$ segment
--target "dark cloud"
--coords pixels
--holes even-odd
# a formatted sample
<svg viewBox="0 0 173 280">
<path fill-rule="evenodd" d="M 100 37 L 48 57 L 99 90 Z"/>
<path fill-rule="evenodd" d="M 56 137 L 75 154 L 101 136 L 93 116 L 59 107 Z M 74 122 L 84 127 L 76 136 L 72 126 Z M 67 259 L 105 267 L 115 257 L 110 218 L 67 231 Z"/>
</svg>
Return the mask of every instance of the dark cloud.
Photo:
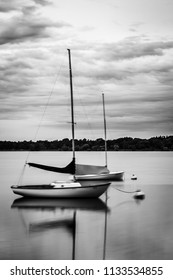
<svg viewBox="0 0 173 280">
<path fill-rule="evenodd" d="M 45 6 L 48 5 L 49 5 L 53 2 L 50 0 L 33 0 L 33 2 L 34 2 L 41 5 Z"/>
<path fill-rule="evenodd" d="M 7 1 L 5 0 L 1 0 L 0 3 L 0 12 L 4 13 L 12 11 L 21 9 L 24 5 L 24 2 L 20 0 L 16 0 L 12 1 L 8 0 Z"/>
<path fill-rule="evenodd" d="M 32 79 L 29 75 L 29 73 L 33 71 L 33 67 L 32 66 L 28 61 L 24 61 L 22 58 L 13 56 L 9 57 L 5 60 L 4 61 L 0 67 L 0 82 L 1 98 L 3 97 L 8 98 L 10 94 L 14 95 L 18 95 L 27 91 L 27 90 L 31 85 L 34 81 L 32 81 Z"/>
<path fill-rule="evenodd" d="M 169 80 L 170 84 L 173 68 L 171 53 L 173 50 L 173 41 L 159 41 L 151 42 L 142 37 L 130 37 L 121 41 L 113 43 L 88 45 L 88 49 L 82 46 L 81 49 L 77 50 L 73 56 L 76 62 L 75 66 L 79 60 L 78 70 L 75 74 L 80 85 L 85 87 L 94 85 L 99 83 L 102 88 L 106 83 L 113 84 L 119 84 L 123 85 L 128 84 L 136 84 L 139 79 L 143 77 L 145 79 L 155 80 L 166 84 Z"/>
<path fill-rule="evenodd" d="M 13 11 L 19 11 L 26 8 L 30 8 L 35 9 L 38 5 L 43 6 L 51 4 L 51 0 L 26 0 L 28 1 L 22 0 L 0 0 L 0 12 L 5 13 L 7 13 Z"/>
<path fill-rule="evenodd" d="M 22 42 L 28 40 L 34 40 L 51 36 L 50 28 L 60 28 L 69 25 L 61 22 L 54 22 L 49 19 L 42 16 L 39 12 L 39 8 L 40 4 L 43 5 L 50 3 L 49 1 L 41 1 L 37 0 L 28 2 L 20 0 L 16 0 L 12 2 L 10 1 L 5 2 L 5 1 L 1 3 L 0 10 L 1 11 L 3 10 L 7 12 L 12 11 L 12 10 L 17 11 L 14 15 L 9 13 L 9 17 L 2 19 L 1 20 L 0 40 L 0 44 L 15 43 Z"/>
<path fill-rule="evenodd" d="M 33 19 L 27 19 L 23 17 L 21 18 L 13 18 L 9 24 L 5 26 L 1 32 L 0 33 L 0 44 L 3 44 L 17 42 L 23 41 L 27 39 L 34 39 L 44 37 L 48 37 L 48 33 L 46 33 L 46 29 L 49 25 L 45 22 L 39 20 L 32 22 L 31 20 Z"/>
<path fill-rule="evenodd" d="M 113 43 L 104 44 L 100 46 L 96 49 L 100 58 L 103 57 L 109 61 L 121 60 L 126 59 L 131 59 L 140 57 L 153 56 L 161 56 L 164 54 L 164 50 L 173 49 L 173 41 L 166 41 L 146 42 L 139 37 L 130 37 L 126 39 L 119 42 Z"/>
</svg>

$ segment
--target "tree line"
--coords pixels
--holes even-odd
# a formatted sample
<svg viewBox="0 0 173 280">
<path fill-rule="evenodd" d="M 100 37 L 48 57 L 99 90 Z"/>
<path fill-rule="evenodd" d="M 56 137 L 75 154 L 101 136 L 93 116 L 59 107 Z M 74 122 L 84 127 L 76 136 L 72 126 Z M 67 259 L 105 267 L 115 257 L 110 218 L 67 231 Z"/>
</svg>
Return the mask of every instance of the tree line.
<svg viewBox="0 0 173 280">
<path fill-rule="evenodd" d="M 127 137 L 110 140 L 107 140 L 107 150 L 110 151 L 173 151 L 173 136 L 160 136 L 158 137 L 153 137 L 149 139 L 144 139 Z M 45 140 L 39 140 L 34 142 L 32 141 L 0 141 L 0 151 L 71 151 L 72 143 L 72 139 L 65 138 L 61 140 L 55 140 L 51 141 Z M 105 151 L 105 143 L 104 139 L 100 138 L 94 140 L 84 139 L 79 140 L 75 139 L 75 151 Z"/>
</svg>

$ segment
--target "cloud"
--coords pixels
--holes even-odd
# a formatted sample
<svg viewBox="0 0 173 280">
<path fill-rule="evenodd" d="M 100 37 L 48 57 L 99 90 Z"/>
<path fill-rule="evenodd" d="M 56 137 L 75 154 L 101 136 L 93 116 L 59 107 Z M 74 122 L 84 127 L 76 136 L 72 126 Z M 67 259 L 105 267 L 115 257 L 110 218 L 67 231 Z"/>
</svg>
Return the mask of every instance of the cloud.
<svg viewBox="0 0 173 280">
<path fill-rule="evenodd" d="M 0 44 L 3 44 L 15 42 L 19 42 L 23 41 L 27 39 L 36 39 L 41 38 L 48 37 L 48 33 L 46 33 L 46 29 L 49 25 L 41 20 L 34 20 L 33 22 L 31 17 L 25 18 L 24 14 L 23 13 L 22 17 L 16 17 L 12 19 L 8 25 L 4 26 L 0 33 Z"/>
<path fill-rule="evenodd" d="M 6 0 L 1 0 L 0 3 L 0 11 L 1 13 L 5 13 L 10 12 L 16 10 L 20 10 L 26 5 L 23 0 L 12 0 L 14 1 Z M 27 1 L 30 2 L 31 4 L 31 1 Z"/>
<path fill-rule="evenodd" d="M 130 37 L 117 43 L 109 43 L 98 46 L 98 49 L 96 50 L 101 58 L 102 57 L 106 58 L 108 62 L 111 61 L 127 59 L 131 59 L 140 57 L 153 56 L 159 56 L 163 55 L 164 51 L 169 49 L 173 49 L 173 41 L 163 41 L 149 42 L 144 40 L 143 41 L 141 37 Z"/>
<path fill-rule="evenodd" d="M 137 32 L 139 28 L 145 24 L 146 23 L 142 22 L 138 21 L 139 22 L 135 22 L 131 24 L 130 25 L 129 30 L 133 32 Z"/>
<path fill-rule="evenodd" d="M 26 0 L 28 1 L 22 0 L 12 0 L 14 1 L 8 0 L 1 0 L 0 3 L 0 12 L 3 13 L 7 13 L 13 11 L 21 11 L 22 9 L 29 8 L 35 9 L 38 5 L 43 6 L 51 4 L 53 2 L 50 0 Z"/>
<path fill-rule="evenodd" d="M 65 26 L 69 26 L 69 25 L 60 21 L 55 22 L 48 18 L 42 15 L 40 11 L 40 6 L 50 4 L 50 1 L 28 1 L 17 0 L 13 1 L 1 2 L 0 11 L 6 12 L 8 15 L 2 18 L 0 24 L 1 22 L 0 39 L 0 44 L 15 43 L 22 42 L 28 40 L 34 40 L 49 37 L 51 36 L 50 28 L 61 28 Z"/>
<path fill-rule="evenodd" d="M 82 134 L 89 127 L 87 121 L 91 118 L 91 122 L 96 132 L 103 129 L 102 114 L 101 91 L 105 92 L 108 128 L 112 131 L 118 130 L 119 134 L 136 130 L 140 131 L 145 130 L 158 131 L 172 121 L 172 81 L 173 67 L 172 63 L 173 53 L 173 41 L 169 40 L 161 41 L 162 40 L 152 41 L 144 37 L 128 37 L 123 40 L 111 43 L 85 42 L 76 36 L 74 42 L 71 40 L 73 74 L 75 102 L 75 115 L 77 127 Z M 60 21 L 55 23 L 51 19 L 47 20 L 40 12 L 40 1 L 29 1 L 31 5 L 26 6 L 22 0 L 23 5 L 21 9 L 6 7 L 6 13 L 9 18 L 3 17 L 0 34 L 1 52 L 2 59 L 0 67 L 1 107 L 2 108 L 0 118 L 4 120 L 13 121 L 22 119 L 37 125 L 39 121 L 56 76 L 57 69 L 61 69 L 54 92 L 54 100 L 49 103 L 50 110 L 46 116 L 45 126 L 49 126 L 51 130 L 57 126 L 61 127 L 70 119 L 70 108 L 67 112 L 67 100 L 69 93 L 69 77 L 66 47 L 69 43 L 67 33 L 61 32 L 62 28 L 70 26 Z M 51 36 L 53 29 L 55 36 Z M 80 116 L 85 113 L 85 118 Z M 84 113 L 84 105 L 87 109 Z"/>
<path fill-rule="evenodd" d="M 34 2 L 44 6 L 49 5 L 53 2 L 50 0 L 33 0 Z"/>
<path fill-rule="evenodd" d="M 118 99 L 123 96 L 121 92 L 127 93 L 124 98 L 126 99 L 128 95 L 143 95 L 147 97 L 155 95 L 160 96 L 160 95 L 167 96 L 168 92 L 168 87 L 171 91 L 172 82 L 173 66 L 172 62 L 173 60 L 173 41 L 156 41 L 152 42 L 142 38 L 137 40 L 135 45 L 133 37 L 115 43 L 101 44 L 93 44 L 93 46 L 88 46 L 88 49 L 82 48 L 73 52 L 74 54 L 75 76 L 74 74 L 75 80 L 81 91 L 84 95 L 94 94 L 94 92 L 98 92 L 98 88 L 103 91 L 116 94 L 118 91 L 117 97 Z M 163 91 L 166 93 L 163 95 Z"/>
</svg>

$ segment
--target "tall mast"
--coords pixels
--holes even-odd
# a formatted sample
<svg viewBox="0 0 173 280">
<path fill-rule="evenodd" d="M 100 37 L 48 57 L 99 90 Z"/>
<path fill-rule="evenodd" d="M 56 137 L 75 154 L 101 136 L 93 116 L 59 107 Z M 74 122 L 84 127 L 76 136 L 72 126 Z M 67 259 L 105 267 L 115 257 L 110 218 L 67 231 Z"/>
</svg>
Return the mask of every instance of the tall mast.
<svg viewBox="0 0 173 280">
<path fill-rule="evenodd" d="M 69 58 L 69 70 L 70 82 L 70 86 L 71 102 L 71 114 L 72 130 L 72 147 L 73 155 L 73 159 L 75 159 L 75 143 L 74 138 L 75 140 L 74 133 L 74 110 L 73 106 L 74 108 L 73 101 L 73 90 L 72 75 L 71 59 L 71 56 L 70 49 L 67 49 Z"/>
<path fill-rule="evenodd" d="M 104 122 L 104 130 L 105 144 L 105 164 L 107 168 L 107 138 L 106 125 L 106 121 L 105 110 L 105 106 L 104 93 L 102 93 L 103 108 L 103 112 Z"/>
</svg>

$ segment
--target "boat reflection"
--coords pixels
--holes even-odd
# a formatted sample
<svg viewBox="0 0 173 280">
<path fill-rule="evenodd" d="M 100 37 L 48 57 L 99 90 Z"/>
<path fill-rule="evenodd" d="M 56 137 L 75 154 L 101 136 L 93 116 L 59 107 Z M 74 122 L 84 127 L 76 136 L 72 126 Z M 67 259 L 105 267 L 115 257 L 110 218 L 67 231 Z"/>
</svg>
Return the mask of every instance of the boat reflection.
<svg viewBox="0 0 173 280">
<path fill-rule="evenodd" d="M 84 221 L 81 220 L 81 212 L 83 212 L 87 215 L 93 217 L 93 213 L 101 213 L 101 216 L 99 216 L 102 220 L 102 228 L 103 236 L 106 232 L 104 226 L 105 226 L 104 221 L 105 217 L 110 210 L 107 206 L 107 201 L 105 202 L 98 198 L 86 199 L 63 199 L 31 198 L 27 198 L 23 197 L 15 200 L 11 206 L 11 209 L 17 209 L 25 227 L 27 234 L 39 234 L 40 239 L 47 234 L 47 236 L 51 233 L 57 236 L 63 235 L 63 239 L 65 240 L 71 236 L 72 240 L 72 253 L 71 258 L 75 260 L 76 244 L 76 235 L 78 235 L 78 228 L 80 227 L 80 223 Z M 92 230 L 89 223 L 87 231 Z M 105 237 L 103 237 L 103 242 L 106 243 Z M 104 249 L 105 251 L 105 244 L 103 244 Z"/>
<path fill-rule="evenodd" d="M 109 210 L 106 204 L 100 199 L 99 198 L 83 199 L 75 198 L 77 199 L 67 199 L 41 198 L 29 198 L 23 197 L 13 201 L 13 203 L 10 208 L 27 209 L 35 209 L 33 210 L 41 209 L 45 210 L 62 209 L 82 210 L 95 211 L 102 211 Z"/>
</svg>

